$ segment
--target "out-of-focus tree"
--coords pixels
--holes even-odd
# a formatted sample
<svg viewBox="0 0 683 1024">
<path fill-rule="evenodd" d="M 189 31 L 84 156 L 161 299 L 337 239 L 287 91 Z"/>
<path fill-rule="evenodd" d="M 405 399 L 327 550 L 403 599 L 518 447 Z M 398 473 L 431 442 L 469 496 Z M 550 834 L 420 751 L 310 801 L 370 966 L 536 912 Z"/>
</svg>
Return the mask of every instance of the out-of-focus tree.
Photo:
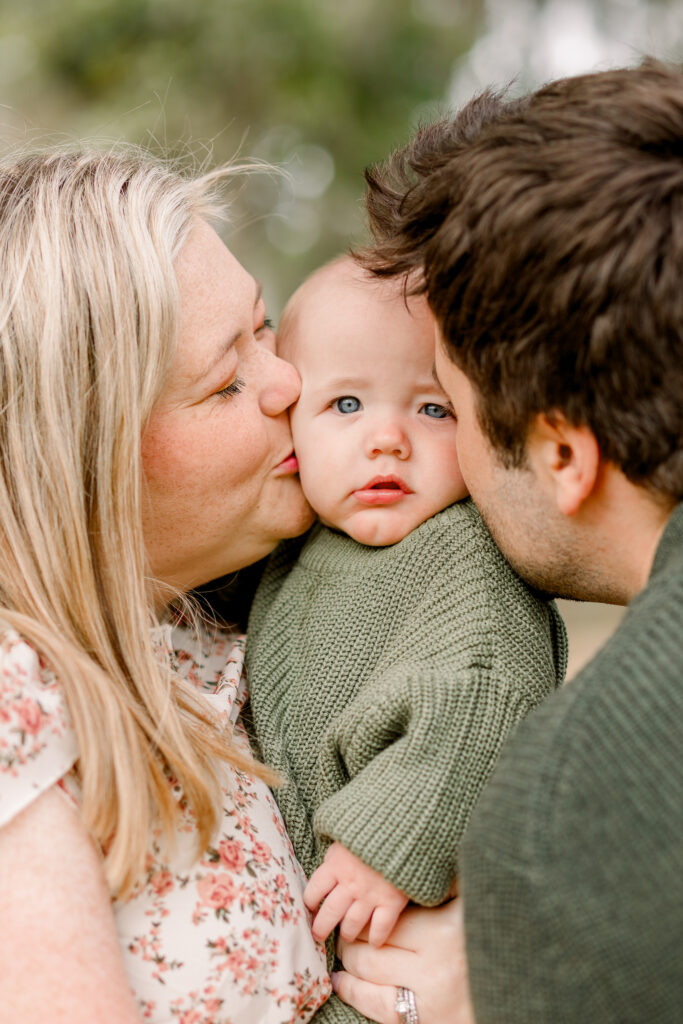
<svg viewBox="0 0 683 1024">
<path fill-rule="evenodd" d="M 494 83 L 502 85 L 512 82 L 516 90 L 526 90 L 553 78 L 616 66 L 633 65 L 647 55 L 678 62 L 683 59 L 683 4 L 678 0 L 511 0 L 485 0 L 481 34 L 468 52 L 456 59 L 453 78 L 449 93 L 452 103 L 457 104 L 482 87 Z"/>
<path fill-rule="evenodd" d="M 418 120 L 431 117 L 491 82 L 526 89 L 554 76 L 635 60 L 646 51 L 677 60 L 683 56 L 683 4 L 678 0 L 193 0 L 0 0 L 0 104 L 4 106 L 4 134 L 16 139 L 28 130 L 61 132 L 71 137 L 123 138 L 222 162 L 239 152 L 284 167 L 289 176 L 258 174 L 245 179 L 235 198 L 230 244 L 251 270 L 263 278 L 270 307 L 277 313 L 288 294 L 310 269 L 359 238 L 362 231 L 362 169 L 405 140 Z"/>
<path fill-rule="evenodd" d="M 483 0 L 265 0 L 69 0 L 24 0 L 20 5 L 10 1 L 0 7 L 0 101 L 11 108 L 4 119 L 20 130 L 23 123 L 79 136 L 118 137 L 156 144 L 172 151 L 184 148 L 200 157 L 208 146 L 213 162 L 225 161 L 237 152 L 285 167 L 286 176 L 257 174 L 245 182 L 235 202 L 236 229 L 230 243 L 254 272 L 265 277 L 267 295 L 276 309 L 310 268 L 344 248 L 361 232 L 362 170 L 407 137 L 417 119 L 434 113 L 446 95 L 455 58 L 467 52 L 478 34 Z"/>
</svg>

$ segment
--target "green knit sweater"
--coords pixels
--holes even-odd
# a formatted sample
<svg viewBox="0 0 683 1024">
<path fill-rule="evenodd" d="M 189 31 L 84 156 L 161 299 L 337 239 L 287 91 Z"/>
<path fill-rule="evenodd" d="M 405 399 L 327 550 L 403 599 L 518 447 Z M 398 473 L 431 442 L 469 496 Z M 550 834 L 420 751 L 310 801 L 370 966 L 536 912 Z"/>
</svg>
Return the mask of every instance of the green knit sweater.
<svg viewBox="0 0 683 1024">
<path fill-rule="evenodd" d="M 631 604 L 616 634 L 579 676 L 529 717 L 511 740 L 477 808 L 463 846 L 462 876 L 470 980 L 477 1024 L 645 1024 L 679 1024 L 683 1019 L 683 505 L 677 506 L 659 545 L 648 586 Z"/>
<path fill-rule="evenodd" d="M 320 863 L 331 840 L 337 840 L 419 904 L 434 905 L 444 900 L 458 868 L 458 847 L 474 805 L 510 729 L 562 681 L 566 658 L 565 631 L 554 604 L 539 600 L 514 573 L 496 547 L 473 504 L 469 500 L 442 511 L 391 548 L 370 548 L 317 524 L 306 538 L 284 543 L 271 558 L 253 604 L 248 630 L 247 671 L 255 736 L 263 758 L 288 781 L 275 793 L 297 855 L 308 876 Z M 363 1019 L 333 997 L 315 1020 L 344 1021 Z"/>
</svg>

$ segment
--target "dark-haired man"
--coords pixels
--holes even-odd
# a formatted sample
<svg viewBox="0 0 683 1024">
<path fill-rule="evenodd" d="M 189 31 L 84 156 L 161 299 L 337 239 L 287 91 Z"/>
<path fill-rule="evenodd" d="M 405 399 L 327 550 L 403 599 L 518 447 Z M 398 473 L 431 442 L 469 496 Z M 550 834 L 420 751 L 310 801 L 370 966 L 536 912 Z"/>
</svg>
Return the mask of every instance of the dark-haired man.
<svg viewBox="0 0 683 1024">
<path fill-rule="evenodd" d="M 516 729 L 475 812 L 465 843 L 461 879 L 472 1004 L 478 1024 L 634 1024 L 683 1021 L 683 382 L 683 72 L 650 61 L 643 66 L 558 81 L 513 104 L 489 94 L 450 123 L 423 132 L 385 168 L 371 172 L 368 204 L 377 242 L 365 261 L 379 273 L 421 280 L 439 325 L 436 370 L 458 417 L 458 454 L 465 481 L 501 549 L 522 576 L 544 591 L 576 599 L 630 604 L 619 631 L 583 672 Z M 448 1020 L 465 1020 L 465 993 Z M 422 1024 L 432 1023 L 417 998 Z"/>
</svg>

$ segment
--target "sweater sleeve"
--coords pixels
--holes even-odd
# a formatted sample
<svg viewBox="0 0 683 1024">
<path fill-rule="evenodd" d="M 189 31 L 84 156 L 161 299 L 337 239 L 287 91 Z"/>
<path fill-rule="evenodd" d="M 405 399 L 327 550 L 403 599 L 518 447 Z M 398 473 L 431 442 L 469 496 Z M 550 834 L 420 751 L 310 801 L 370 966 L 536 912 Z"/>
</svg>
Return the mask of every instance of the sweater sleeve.
<svg viewBox="0 0 683 1024">
<path fill-rule="evenodd" d="M 681 633 L 683 629 L 683 575 L 676 584 L 635 601 L 614 637 L 577 677 L 523 723 L 507 747 L 475 812 L 463 846 L 461 874 L 471 994 L 478 1024 L 536 1024 L 599 1021 L 603 1024 L 674 1024 L 682 1019 L 683 973 L 681 969 L 683 885 L 683 839 L 681 829 L 681 795 L 683 791 L 683 690 L 681 686 Z"/>
<path fill-rule="evenodd" d="M 556 688 L 564 672 L 564 630 L 552 604 L 538 599 L 513 573 L 470 502 L 441 511 L 392 548 L 368 549 L 323 527 L 315 528 L 293 566 L 291 548 L 274 553 L 251 612 L 247 656 L 254 726 L 264 758 L 287 780 L 276 796 L 299 860 L 309 874 L 319 865 L 330 840 L 340 842 L 418 903 L 437 904 L 445 898 L 458 867 L 458 847 L 472 810 L 508 734 L 518 720 Z"/>
<path fill-rule="evenodd" d="M 553 604 L 538 600 L 513 572 L 491 540 L 474 507 L 449 509 L 433 522 L 420 547 L 421 568 L 432 580 L 404 623 L 397 629 L 363 688 L 328 728 L 318 762 L 322 782 L 313 823 L 319 837 L 338 841 L 416 902 L 432 906 L 444 901 L 458 869 L 459 846 L 476 803 L 512 728 L 555 689 L 563 675 L 565 659 L 564 628 Z"/>
<path fill-rule="evenodd" d="M 325 780 L 332 795 L 322 802 L 315 815 L 314 826 L 319 835 L 342 844 L 416 902 L 432 906 L 444 901 L 458 869 L 458 848 L 476 800 L 492 770 L 505 739 L 514 725 L 528 712 L 533 702 L 528 694 L 492 677 L 489 671 L 475 666 L 455 680 L 436 670 L 418 676 L 413 670 L 402 673 L 399 667 L 379 679 L 348 708 L 327 738 L 321 762 L 333 777 Z"/>
</svg>

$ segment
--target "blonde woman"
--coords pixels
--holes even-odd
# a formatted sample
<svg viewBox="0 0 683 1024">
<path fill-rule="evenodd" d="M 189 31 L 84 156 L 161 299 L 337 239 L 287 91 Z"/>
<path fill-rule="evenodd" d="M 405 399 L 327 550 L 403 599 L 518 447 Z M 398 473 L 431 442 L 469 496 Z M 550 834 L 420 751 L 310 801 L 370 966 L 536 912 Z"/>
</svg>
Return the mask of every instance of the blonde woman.
<svg viewBox="0 0 683 1024">
<path fill-rule="evenodd" d="M 98 1024 L 307 1021 L 327 995 L 329 983 L 303 911 L 300 874 L 264 779 L 237 725 L 241 647 L 228 636 L 172 625 L 166 607 L 193 588 L 267 555 L 280 538 L 303 532 L 311 517 L 299 487 L 286 412 L 300 388 L 295 370 L 275 357 L 260 290 L 207 223 L 218 212 L 210 178 L 187 180 L 141 154 L 50 153 L 6 161 L 0 170 L 0 993 L 0 1022 Z"/>
</svg>

